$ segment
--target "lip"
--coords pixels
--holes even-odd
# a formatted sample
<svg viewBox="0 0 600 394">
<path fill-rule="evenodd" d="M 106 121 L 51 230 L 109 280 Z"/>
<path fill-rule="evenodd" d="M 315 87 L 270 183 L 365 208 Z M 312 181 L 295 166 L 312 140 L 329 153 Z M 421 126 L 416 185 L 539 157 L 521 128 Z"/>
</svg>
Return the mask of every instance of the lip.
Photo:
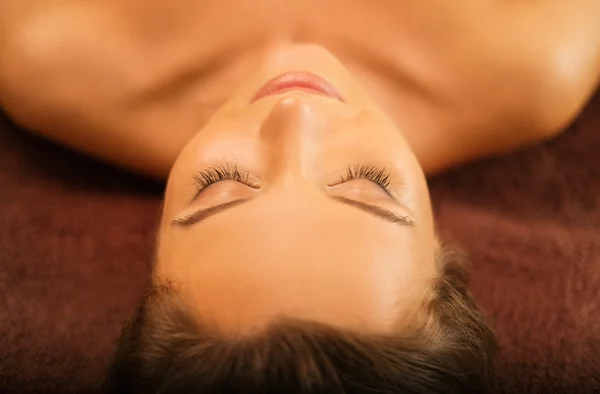
<svg viewBox="0 0 600 394">
<path fill-rule="evenodd" d="M 307 72 L 290 72 L 275 77 L 262 86 L 254 96 L 251 102 L 254 102 L 268 96 L 279 94 L 289 91 L 294 91 L 298 90 L 321 95 L 344 102 L 346 101 L 329 82 L 323 78 L 315 74 Z"/>
</svg>

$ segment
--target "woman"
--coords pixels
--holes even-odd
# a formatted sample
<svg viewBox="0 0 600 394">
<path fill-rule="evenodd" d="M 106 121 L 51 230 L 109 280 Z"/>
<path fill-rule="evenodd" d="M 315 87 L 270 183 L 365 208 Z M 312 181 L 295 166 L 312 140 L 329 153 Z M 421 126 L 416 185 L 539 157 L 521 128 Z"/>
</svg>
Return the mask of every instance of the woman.
<svg viewBox="0 0 600 394">
<path fill-rule="evenodd" d="M 466 288 L 463 260 L 437 242 L 425 177 L 462 162 L 499 153 L 554 136 L 574 117 L 596 85 L 600 74 L 600 5 L 599 1 L 462 3 L 392 1 L 376 2 L 296 2 L 190 1 L 176 4 L 158 0 L 111 3 L 65 1 L 48 3 L 6 0 L 0 5 L 1 31 L 0 99 L 3 109 L 18 122 L 43 135 L 120 166 L 159 178 L 169 175 L 151 286 L 123 331 L 107 383 L 112 391 L 126 393 L 369 393 L 483 392 L 492 388 L 493 337 Z"/>
</svg>

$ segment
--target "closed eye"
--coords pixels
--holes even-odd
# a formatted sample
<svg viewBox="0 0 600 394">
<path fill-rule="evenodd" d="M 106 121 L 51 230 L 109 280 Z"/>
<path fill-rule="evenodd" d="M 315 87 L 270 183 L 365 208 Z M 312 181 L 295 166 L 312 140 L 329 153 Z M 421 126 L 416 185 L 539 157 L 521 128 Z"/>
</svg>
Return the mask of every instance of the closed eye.
<svg viewBox="0 0 600 394">
<path fill-rule="evenodd" d="M 193 178 L 196 191 L 194 199 L 210 186 L 221 181 L 230 180 L 243 184 L 254 189 L 260 189 L 260 184 L 257 178 L 253 177 L 249 171 L 239 167 L 236 165 L 224 164 L 222 165 L 210 167 L 199 171 L 195 173 Z"/>
<path fill-rule="evenodd" d="M 376 184 L 384 190 L 388 194 L 390 194 L 389 186 L 390 182 L 390 171 L 386 168 L 370 163 L 359 163 L 348 166 L 345 173 L 341 175 L 339 181 L 327 186 L 335 186 L 357 179 L 363 179 L 368 180 Z"/>
<path fill-rule="evenodd" d="M 194 199 L 210 186 L 221 181 L 230 180 L 243 184 L 254 189 L 260 189 L 260 184 L 257 177 L 253 176 L 248 170 L 241 168 L 234 164 L 225 163 L 221 165 L 210 167 L 196 172 L 193 177 L 196 188 Z M 364 179 L 372 182 L 376 184 L 388 194 L 391 195 L 389 188 L 390 180 L 390 172 L 387 168 L 371 163 L 357 163 L 348 166 L 345 172 L 339 176 L 339 180 L 327 185 L 333 187 L 357 179 Z"/>
<path fill-rule="evenodd" d="M 254 189 L 261 189 L 259 179 L 246 170 L 240 168 L 236 165 L 225 164 L 198 171 L 193 178 L 197 189 L 196 197 L 213 184 L 228 180 L 238 182 Z M 331 187 L 358 179 L 365 179 L 374 183 L 391 196 L 389 188 L 390 180 L 390 172 L 385 168 L 369 163 L 364 164 L 355 164 L 348 167 L 345 173 L 341 175 L 338 181 L 327 186 Z M 339 202 L 366 212 L 386 221 L 403 226 L 414 226 L 412 219 L 408 216 L 401 215 L 378 206 L 339 196 L 328 196 Z M 200 222 L 209 217 L 254 199 L 243 197 L 212 206 L 200 209 L 175 219 L 170 224 L 178 226 L 189 226 Z"/>
</svg>

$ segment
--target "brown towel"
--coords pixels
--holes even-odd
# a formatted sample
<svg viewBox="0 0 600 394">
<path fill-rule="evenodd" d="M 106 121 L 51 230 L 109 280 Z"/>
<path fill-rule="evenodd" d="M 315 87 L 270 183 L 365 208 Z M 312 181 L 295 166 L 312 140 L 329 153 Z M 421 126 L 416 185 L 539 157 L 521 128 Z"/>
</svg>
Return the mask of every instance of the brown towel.
<svg viewBox="0 0 600 394">
<path fill-rule="evenodd" d="M 0 393 L 42 393 L 94 392 L 94 386 L 101 378 L 120 325 L 141 290 L 152 251 L 154 230 L 159 214 L 160 187 L 123 174 L 19 131 L 6 120 L 0 120 Z M 473 256 L 472 288 L 497 329 L 500 346 L 500 390 L 507 393 L 600 393 L 600 92 L 567 133 L 551 142 L 500 158 L 468 166 L 430 181 L 441 235 L 463 245 Z"/>
</svg>

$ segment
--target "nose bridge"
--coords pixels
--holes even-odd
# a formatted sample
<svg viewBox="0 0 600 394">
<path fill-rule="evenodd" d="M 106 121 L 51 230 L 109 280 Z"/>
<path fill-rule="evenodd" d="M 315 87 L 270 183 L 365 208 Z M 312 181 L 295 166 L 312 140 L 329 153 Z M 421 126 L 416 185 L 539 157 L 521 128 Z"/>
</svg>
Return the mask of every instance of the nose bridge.
<svg viewBox="0 0 600 394">
<path fill-rule="evenodd" d="M 308 100 L 300 95 L 290 94 L 278 100 L 261 126 L 261 137 L 268 161 L 268 168 L 272 172 L 271 176 L 297 175 L 304 176 L 311 172 L 316 162 L 322 126 L 315 107 L 311 106 Z"/>
</svg>

